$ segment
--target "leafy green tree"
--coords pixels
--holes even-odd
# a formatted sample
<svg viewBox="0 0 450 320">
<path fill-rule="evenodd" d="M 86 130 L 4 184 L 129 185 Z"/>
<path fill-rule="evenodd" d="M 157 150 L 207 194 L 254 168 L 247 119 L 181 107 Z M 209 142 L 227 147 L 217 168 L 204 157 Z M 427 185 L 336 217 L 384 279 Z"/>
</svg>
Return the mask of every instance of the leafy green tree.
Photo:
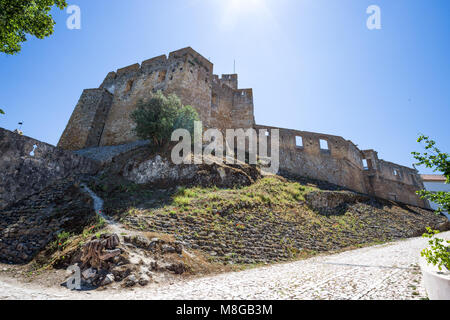
<svg viewBox="0 0 450 320">
<path fill-rule="evenodd" d="M 189 131 L 192 137 L 193 137 L 194 131 L 194 122 L 196 121 L 200 121 L 200 119 L 197 111 L 191 106 L 187 105 L 182 107 L 178 110 L 177 115 L 175 119 L 173 129 L 172 131 L 181 128 L 185 129 Z"/>
<path fill-rule="evenodd" d="M 1 109 L 0 110 L 0 114 L 3 114 L 4 116 L 5 112 Z"/>
<path fill-rule="evenodd" d="M 53 34 L 55 22 L 50 13 L 51 8 L 56 5 L 60 9 L 64 9 L 67 5 L 66 0 L 0 0 L 0 52 L 8 54 L 15 54 L 21 51 L 21 44 L 27 40 L 26 34 L 42 39 Z"/>
<path fill-rule="evenodd" d="M 433 169 L 434 172 L 442 172 L 446 178 L 446 183 L 450 183 L 450 154 L 442 152 L 436 146 L 436 142 L 426 136 L 421 135 L 418 140 L 419 143 L 424 142 L 426 152 L 422 153 L 412 152 L 415 159 L 419 161 L 416 165 L 424 165 L 428 168 Z M 450 192 L 434 192 L 422 190 L 417 193 L 422 198 L 433 202 L 439 205 L 437 213 L 450 212 Z"/>
<path fill-rule="evenodd" d="M 143 139 L 152 141 L 155 146 L 163 146 L 169 143 L 173 131 L 182 128 L 188 130 L 192 136 L 194 128 L 194 122 L 200 119 L 196 110 L 190 106 L 183 106 L 180 99 L 176 95 L 172 94 L 167 97 L 159 90 L 152 98 L 146 101 L 141 100 L 138 104 L 137 108 L 131 115 L 132 120 L 135 122 L 136 126 L 134 130 L 137 136 Z"/>
<path fill-rule="evenodd" d="M 428 238 L 429 248 L 425 248 L 421 253 L 421 256 L 425 258 L 428 263 L 437 266 L 441 272 L 443 267 L 444 267 L 450 270 L 450 240 L 445 240 L 439 237 L 435 236 L 441 232 L 432 229 L 428 227 L 427 232 L 423 236 L 424 238 Z"/>
</svg>

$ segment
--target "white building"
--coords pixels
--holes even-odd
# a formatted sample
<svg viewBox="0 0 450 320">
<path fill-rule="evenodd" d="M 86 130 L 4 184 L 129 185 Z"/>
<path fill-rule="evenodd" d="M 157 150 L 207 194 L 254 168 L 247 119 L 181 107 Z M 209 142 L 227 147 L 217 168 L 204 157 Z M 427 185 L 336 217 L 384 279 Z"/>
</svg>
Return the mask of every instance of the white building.
<svg viewBox="0 0 450 320">
<path fill-rule="evenodd" d="M 442 175 L 437 175 L 434 174 L 430 175 L 422 175 L 423 182 L 425 187 L 427 191 L 441 191 L 450 192 L 450 184 L 446 184 L 446 178 Z M 431 207 L 435 210 L 439 207 L 436 203 L 430 202 Z M 450 221 L 450 216 L 447 212 L 446 214 Z"/>
</svg>

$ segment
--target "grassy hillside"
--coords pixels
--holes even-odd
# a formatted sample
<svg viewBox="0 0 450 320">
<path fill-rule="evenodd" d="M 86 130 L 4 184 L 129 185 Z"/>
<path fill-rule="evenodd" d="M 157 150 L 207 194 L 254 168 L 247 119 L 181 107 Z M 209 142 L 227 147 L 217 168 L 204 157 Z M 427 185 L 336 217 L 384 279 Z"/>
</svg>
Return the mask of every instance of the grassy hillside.
<svg viewBox="0 0 450 320">
<path fill-rule="evenodd" d="M 349 196 L 355 198 L 344 206 L 345 210 L 326 216 L 314 211 L 304 197 L 311 192 L 319 193 L 323 192 L 330 196 L 330 191 L 321 190 L 316 183 L 302 183 L 276 176 L 261 179 L 249 186 L 226 189 L 195 187 L 191 188 L 177 187 L 166 189 L 130 184 L 99 184 L 94 188 L 105 201 L 105 214 L 117 217 L 127 227 L 134 230 L 163 233 L 172 235 L 178 240 L 184 241 L 189 248 L 201 250 L 209 256 L 211 261 L 238 264 L 249 264 L 289 260 L 307 256 L 320 252 L 337 250 L 421 235 L 427 226 L 436 227 L 446 220 L 430 211 L 382 200 L 368 198 L 362 201 L 357 193 Z M 337 195 L 343 191 L 331 191 Z"/>
</svg>

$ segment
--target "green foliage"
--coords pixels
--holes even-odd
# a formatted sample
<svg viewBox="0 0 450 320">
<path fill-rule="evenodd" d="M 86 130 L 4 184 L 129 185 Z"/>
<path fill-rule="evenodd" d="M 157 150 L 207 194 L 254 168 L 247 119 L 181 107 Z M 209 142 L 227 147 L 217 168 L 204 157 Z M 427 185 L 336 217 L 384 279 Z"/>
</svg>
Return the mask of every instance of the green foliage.
<svg viewBox="0 0 450 320">
<path fill-rule="evenodd" d="M 191 106 L 182 106 L 178 111 L 177 115 L 174 122 L 173 129 L 173 130 L 180 129 L 180 128 L 188 130 L 190 132 L 191 136 L 193 136 L 194 130 L 194 122 L 200 120 L 199 116 L 196 110 Z"/>
<path fill-rule="evenodd" d="M 421 252 L 421 256 L 425 258 L 428 263 L 438 267 L 441 272 L 443 266 L 449 270 L 450 270 L 450 241 L 435 237 L 435 235 L 441 233 L 438 231 L 430 229 L 432 228 L 427 228 L 427 232 L 422 237 L 430 239 L 429 242 L 430 248 L 426 248 Z M 444 244 L 446 241 L 447 245 Z"/>
<path fill-rule="evenodd" d="M 428 168 L 432 169 L 436 172 L 442 172 L 447 179 L 446 183 L 450 183 L 450 154 L 441 152 L 436 146 L 436 142 L 426 136 L 421 135 L 418 140 L 419 143 L 423 142 L 426 144 L 424 153 L 412 152 L 415 159 L 419 161 L 416 165 L 424 165 Z M 450 212 L 450 192 L 433 192 L 422 190 L 417 193 L 422 199 L 426 199 L 440 205 L 436 213 L 440 213 L 445 211 Z"/>
<path fill-rule="evenodd" d="M 176 95 L 172 94 L 167 97 L 159 90 L 149 101 L 139 101 L 137 110 L 132 113 L 131 118 L 135 122 L 136 126 L 134 130 L 137 136 L 143 139 L 152 141 L 155 146 L 162 146 L 169 142 L 173 131 L 182 128 L 188 130 L 193 136 L 194 122 L 200 119 L 195 109 L 190 106 L 183 106 L 180 100 Z"/>
<path fill-rule="evenodd" d="M 0 114 L 3 114 L 4 116 L 5 112 L 1 109 L 0 110 Z"/>
<path fill-rule="evenodd" d="M 253 210 L 256 208 L 264 209 L 271 208 L 290 208 L 298 206 L 304 199 L 304 195 L 316 189 L 315 188 L 303 186 L 296 182 L 286 182 L 274 177 L 265 177 L 252 185 L 239 188 L 219 190 L 215 188 L 200 188 L 202 187 L 189 188 L 181 187 L 173 196 L 173 201 L 169 210 L 173 209 L 177 212 L 194 212 L 196 211 L 202 214 L 222 213 L 227 212 L 242 212 L 247 209 Z"/>
<path fill-rule="evenodd" d="M 51 8 L 56 5 L 60 9 L 64 9 L 67 5 L 66 0 L 0 0 L 0 51 L 9 54 L 15 54 L 21 51 L 21 44 L 27 40 L 26 35 L 27 34 L 37 37 L 38 39 L 42 39 L 53 34 L 55 22 L 50 13 Z"/>
<path fill-rule="evenodd" d="M 59 250 L 63 250 L 67 245 L 70 241 L 69 241 L 72 236 L 72 234 L 68 232 L 64 231 L 58 234 L 55 241 L 53 241 L 50 245 L 51 250 L 54 251 Z"/>
<path fill-rule="evenodd" d="M 95 224 L 87 228 L 83 231 L 83 236 L 85 239 L 91 236 L 96 232 L 103 229 L 107 224 L 105 219 L 97 215 Z"/>
</svg>

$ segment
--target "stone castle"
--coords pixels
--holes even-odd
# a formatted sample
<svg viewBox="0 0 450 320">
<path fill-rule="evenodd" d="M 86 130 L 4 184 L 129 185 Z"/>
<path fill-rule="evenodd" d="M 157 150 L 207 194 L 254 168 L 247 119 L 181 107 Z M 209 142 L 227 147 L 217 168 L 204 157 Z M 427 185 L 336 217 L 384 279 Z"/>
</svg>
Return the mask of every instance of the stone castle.
<svg viewBox="0 0 450 320">
<path fill-rule="evenodd" d="M 181 100 L 184 105 L 192 105 L 198 112 L 205 128 L 231 129 L 235 128 L 280 129 L 280 170 L 292 174 L 325 181 L 362 193 L 386 199 L 422 207 L 429 208 L 428 202 L 420 199 L 415 192 L 424 188 L 422 180 L 417 170 L 381 160 L 375 150 L 359 150 L 355 144 L 338 136 L 257 125 L 254 116 L 253 93 L 252 89 L 238 89 L 238 76 L 234 74 L 218 76 L 213 74 L 213 64 L 189 47 L 170 53 L 168 57 L 164 55 L 133 65 L 109 73 L 98 89 L 85 89 L 58 144 L 60 148 L 72 151 L 95 147 L 120 145 L 134 142 L 140 139 L 133 134 L 133 123 L 129 115 L 135 110 L 138 100 L 150 98 L 156 91 L 161 90 L 166 94 L 175 93 Z"/>
</svg>

